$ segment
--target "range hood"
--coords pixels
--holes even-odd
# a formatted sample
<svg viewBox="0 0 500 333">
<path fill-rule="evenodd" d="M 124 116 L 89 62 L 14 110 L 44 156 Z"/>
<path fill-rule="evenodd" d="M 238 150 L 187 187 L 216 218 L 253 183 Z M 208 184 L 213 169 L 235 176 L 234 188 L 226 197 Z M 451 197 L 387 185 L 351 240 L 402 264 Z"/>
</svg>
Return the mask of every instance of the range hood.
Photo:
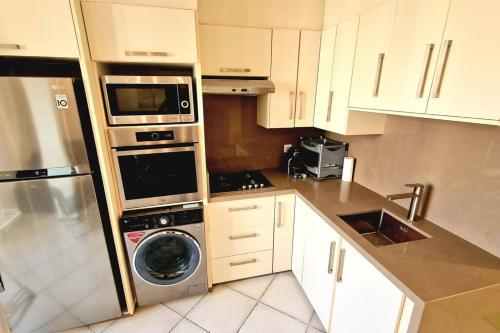
<svg viewBox="0 0 500 333">
<path fill-rule="evenodd" d="M 272 81 L 265 79 L 229 79 L 231 78 L 224 79 L 204 78 L 202 81 L 202 88 L 203 94 L 232 95 L 257 96 L 275 92 L 275 87 Z"/>
</svg>

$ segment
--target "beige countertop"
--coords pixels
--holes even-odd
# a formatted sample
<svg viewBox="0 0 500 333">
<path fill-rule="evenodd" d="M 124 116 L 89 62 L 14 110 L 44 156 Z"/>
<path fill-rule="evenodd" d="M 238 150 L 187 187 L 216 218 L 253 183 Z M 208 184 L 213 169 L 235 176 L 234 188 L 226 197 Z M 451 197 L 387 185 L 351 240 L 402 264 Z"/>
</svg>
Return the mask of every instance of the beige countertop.
<svg viewBox="0 0 500 333">
<path fill-rule="evenodd" d="M 407 211 L 402 207 L 388 200 L 376 193 L 356 183 L 349 183 L 338 180 L 328 180 L 316 181 L 311 178 L 296 180 L 279 170 L 264 170 L 263 173 L 274 186 L 270 188 L 210 195 L 209 202 L 232 200 L 263 196 L 295 193 L 307 203 L 327 222 L 411 298 L 425 303 L 500 284 L 500 259 L 429 221 L 421 219 L 413 223 L 415 227 L 429 234 L 432 238 L 411 242 L 379 247 L 373 245 L 337 216 L 339 215 L 370 211 L 383 208 L 400 217 L 405 218 Z"/>
</svg>

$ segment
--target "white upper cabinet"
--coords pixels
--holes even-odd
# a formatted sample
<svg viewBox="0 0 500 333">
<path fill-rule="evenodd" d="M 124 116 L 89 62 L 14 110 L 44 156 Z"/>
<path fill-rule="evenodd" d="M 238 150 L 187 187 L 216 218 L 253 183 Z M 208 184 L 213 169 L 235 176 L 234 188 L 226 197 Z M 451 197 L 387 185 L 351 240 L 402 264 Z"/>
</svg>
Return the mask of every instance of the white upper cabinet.
<svg viewBox="0 0 500 333">
<path fill-rule="evenodd" d="M 383 74 L 380 78 L 379 94 L 381 99 L 380 109 L 416 113 L 425 113 L 431 85 L 432 75 L 436 66 L 439 45 L 440 45 L 448 11 L 450 0 L 398 0 L 390 46 L 383 62 Z"/>
<path fill-rule="evenodd" d="M 452 0 L 442 43 L 436 45 L 436 55 L 439 51 L 439 59 L 427 110 L 427 114 L 500 120 L 500 68 L 498 64 L 500 57 L 500 0 Z"/>
<path fill-rule="evenodd" d="M 334 26 L 322 31 L 321 36 L 321 46 L 319 58 L 319 62 L 317 80 L 317 85 L 315 109 L 314 122 L 314 127 L 322 129 L 326 129 L 326 120 L 333 97 L 330 89 L 334 56 L 336 33 L 337 27 Z"/>
<path fill-rule="evenodd" d="M 355 57 L 349 103 L 350 108 L 375 109 L 379 108 L 379 96 L 378 92 L 381 77 L 384 73 L 384 59 L 388 49 L 393 26 L 396 4 L 396 0 L 392 0 L 365 12 L 360 15 Z"/>
<path fill-rule="evenodd" d="M 262 77 L 269 77 L 271 68 L 271 44 L 272 34 L 270 29 L 231 27 L 225 26 L 207 25 L 199 24 L 201 62 L 203 75 L 224 76 L 239 76 Z"/>
<path fill-rule="evenodd" d="M 195 14 L 193 10 L 105 3 L 85 2 L 82 5 L 92 59 L 96 61 L 109 62 L 167 63 L 190 64 L 197 62 L 196 32 Z"/>
<path fill-rule="evenodd" d="M 330 332 L 341 333 L 364 332 L 396 332 L 398 328 L 400 311 L 405 298 L 403 293 L 354 248 L 349 243 L 344 241 L 340 250 L 338 269 L 336 273 L 336 282 L 335 295 L 331 320 Z"/>
<path fill-rule="evenodd" d="M 71 58 L 79 58 L 79 53 L 70 5 L 69 0 L 17 0 L 15 1 L 2 1 L 0 8 L 0 55 L 17 56 L 44 57 Z"/>
<path fill-rule="evenodd" d="M 300 48 L 298 69 L 295 118 L 295 127 L 312 127 L 314 124 L 314 115 L 319 57 L 321 38 L 321 33 L 318 31 L 301 31 L 300 40 Z"/>
</svg>

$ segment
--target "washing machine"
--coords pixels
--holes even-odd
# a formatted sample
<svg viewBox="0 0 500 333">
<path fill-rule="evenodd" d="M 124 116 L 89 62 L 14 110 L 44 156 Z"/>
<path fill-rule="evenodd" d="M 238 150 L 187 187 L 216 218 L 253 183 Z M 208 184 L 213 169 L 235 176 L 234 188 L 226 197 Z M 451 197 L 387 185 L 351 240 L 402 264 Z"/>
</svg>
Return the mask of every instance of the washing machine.
<svg viewBox="0 0 500 333">
<path fill-rule="evenodd" d="M 203 207 L 199 204 L 189 205 L 125 214 L 120 220 L 132 275 L 138 306 L 162 303 L 168 301 L 206 292 L 207 288 L 207 272 L 203 215 Z"/>
</svg>

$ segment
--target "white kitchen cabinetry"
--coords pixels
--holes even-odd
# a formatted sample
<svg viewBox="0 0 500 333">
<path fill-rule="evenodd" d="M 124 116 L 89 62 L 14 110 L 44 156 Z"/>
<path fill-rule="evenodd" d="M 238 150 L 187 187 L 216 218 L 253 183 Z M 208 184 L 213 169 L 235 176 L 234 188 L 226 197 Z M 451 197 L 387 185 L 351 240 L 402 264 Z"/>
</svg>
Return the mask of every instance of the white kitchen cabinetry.
<svg viewBox="0 0 500 333">
<path fill-rule="evenodd" d="M 499 22 L 500 12 L 500 2 L 496 0 L 479 0 L 475 1 L 461 0 L 452 0 L 450 7 L 442 44 L 436 44 L 436 56 L 439 52 L 439 59 L 427 109 L 428 114 L 471 118 L 500 120 L 500 67 L 498 63 L 500 56 L 500 26 Z"/>
<path fill-rule="evenodd" d="M 177 9 L 147 6 L 89 2 L 83 2 L 82 6 L 92 59 L 96 61 L 108 62 L 153 63 L 167 63 L 192 64 L 197 62 L 196 29 L 195 15 L 193 10 Z"/>
<path fill-rule="evenodd" d="M 200 24 L 199 29 L 201 62 L 203 75 L 222 76 L 239 76 L 262 77 L 269 77 L 271 68 L 271 29 L 232 27 Z"/>
<path fill-rule="evenodd" d="M 297 74 L 299 55 L 300 31 L 296 30 L 274 29 L 272 36 L 272 51 L 271 74 L 271 79 L 275 86 L 275 93 L 259 96 L 257 122 L 260 125 L 267 128 L 293 128 L 295 124 L 296 91 L 297 85 Z"/>
<path fill-rule="evenodd" d="M 383 74 L 380 79 L 380 109 L 414 113 L 425 113 L 429 94 L 431 89 L 431 82 L 438 56 L 438 49 L 441 42 L 449 6 L 450 0 L 398 0 L 390 46 L 384 60 L 383 69 Z"/>
<path fill-rule="evenodd" d="M 398 329 L 400 312 L 404 303 L 405 296 L 398 288 L 347 242 L 343 242 L 340 251 L 339 266 L 336 276 L 336 284 L 330 331 L 338 333 L 368 332 L 394 332 Z"/>
<path fill-rule="evenodd" d="M 309 214 L 311 211 L 305 202 L 297 197 L 296 196 L 295 208 L 294 225 L 294 229 L 292 247 L 292 272 L 299 283 L 302 287 L 303 268 L 303 264 L 305 245 L 307 223 L 310 218 Z"/>
<path fill-rule="evenodd" d="M 319 31 L 301 31 L 300 40 L 300 47 L 298 71 L 297 84 L 296 109 L 295 114 L 295 127 L 312 127 L 314 124 L 314 114 L 317 79 L 321 34 Z"/>
<path fill-rule="evenodd" d="M 295 194 L 276 196 L 275 216 L 274 233 L 273 273 L 284 271 L 287 271 L 291 269 L 292 254 L 292 248 L 294 225 L 295 203 Z"/>
<path fill-rule="evenodd" d="M 393 26 L 396 4 L 396 0 L 392 0 L 365 12 L 360 15 L 352 80 L 349 102 L 349 107 L 354 108 L 375 109 L 379 108 L 379 87 L 381 75 L 384 75 L 384 60 L 388 50 Z"/>
<path fill-rule="evenodd" d="M 336 33 L 337 27 L 334 26 L 322 31 L 321 36 L 321 44 L 318 69 L 317 86 L 315 106 L 314 127 L 326 130 L 326 121 L 328 109 L 331 102 L 330 99 L 333 97 L 330 89 L 334 56 Z"/>
<path fill-rule="evenodd" d="M 0 55 L 61 58 L 79 58 L 79 53 L 69 0 L 18 0 L 14 1 L 2 1 L 0 8 Z"/>
</svg>

